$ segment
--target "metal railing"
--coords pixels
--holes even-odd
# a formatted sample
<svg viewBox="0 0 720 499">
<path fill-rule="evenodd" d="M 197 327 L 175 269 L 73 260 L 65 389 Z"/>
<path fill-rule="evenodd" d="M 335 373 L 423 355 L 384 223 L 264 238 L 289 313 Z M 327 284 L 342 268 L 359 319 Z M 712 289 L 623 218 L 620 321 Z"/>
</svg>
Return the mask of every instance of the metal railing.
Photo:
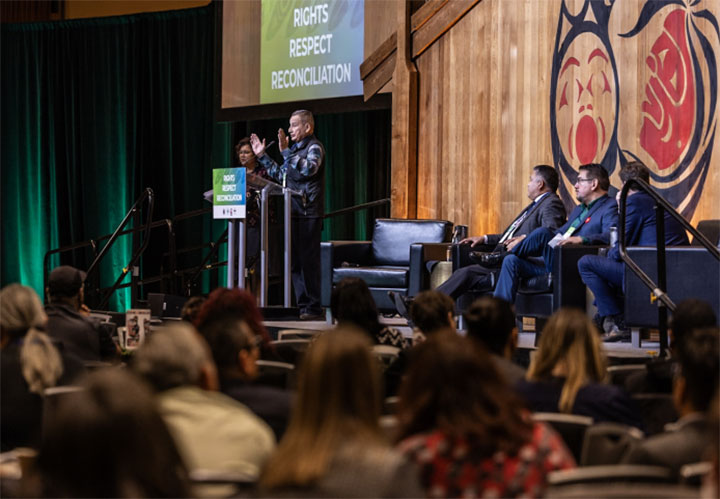
<svg viewBox="0 0 720 499">
<path fill-rule="evenodd" d="M 720 251 L 701 233 L 695 228 L 646 182 L 640 179 L 630 179 L 624 185 L 621 191 L 619 206 L 619 221 L 618 246 L 620 255 L 627 266 L 651 291 L 655 297 L 658 308 L 658 320 L 660 336 L 660 355 L 663 356 L 668 346 L 667 331 L 667 310 L 675 311 L 675 304 L 667 294 L 666 246 L 665 241 L 665 215 L 666 211 L 678 221 L 685 229 L 693 235 L 694 240 L 706 248 L 716 259 L 720 260 Z M 652 197 L 655 202 L 657 259 L 657 274 L 658 282 L 656 283 L 631 259 L 627 252 L 626 245 L 625 225 L 626 219 L 626 206 L 628 193 L 631 188 L 644 191 Z"/>
</svg>

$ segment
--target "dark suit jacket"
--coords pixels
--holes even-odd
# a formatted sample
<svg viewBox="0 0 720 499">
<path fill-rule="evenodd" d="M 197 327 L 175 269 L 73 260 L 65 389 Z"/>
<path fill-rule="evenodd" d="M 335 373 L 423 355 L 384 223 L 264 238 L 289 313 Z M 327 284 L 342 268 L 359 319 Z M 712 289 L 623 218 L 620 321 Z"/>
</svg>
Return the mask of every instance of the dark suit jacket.
<svg viewBox="0 0 720 499">
<path fill-rule="evenodd" d="M 513 236 L 527 235 L 538 227 L 545 227 L 553 231 L 562 225 L 566 219 L 566 214 L 564 206 L 559 197 L 554 193 L 547 193 L 536 205 L 532 207 L 530 212 L 520 225 L 514 232 Z M 491 246 L 496 246 L 499 242 L 502 236 L 510 228 L 512 222 L 501 234 L 487 234 L 487 244 Z M 513 221 L 520 217 L 525 210 L 524 208 Z"/>
<path fill-rule="evenodd" d="M 656 218 L 653 198 L 647 193 L 641 191 L 635 193 L 627 198 L 626 208 L 625 229 L 626 246 L 655 246 L 657 241 L 656 232 Z M 667 246 L 684 245 L 689 244 L 686 232 L 680 223 L 673 217 L 665 213 L 665 242 Z M 608 252 L 608 257 L 617 261 L 621 260 L 619 253 L 618 243 Z"/>
<path fill-rule="evenodd" d="M 115 354 L 115 347 L 108 330 L 102 327 L 98 321 L 84 316 L 65 304 L 49 304 L 45 308 L 48 319 L 46 329 L 49 336 L 54 340 L 61 342 L 64 351 L 84 361 L 97 361 Z"/>
<path fill-rule="evenodd" d="M 587 239 L 587 244 L 596 244 L 605 245 L 609 244 L 610 228 L 618 225 L 618 215 L 617 204 L 615 200 L 606 194 L 597 200 L 592 206 L 589 212 L 579 227 L 578 226 L 570 236 L 580 236 Z M 579 216 L 582 211 L 582 205 L 578 205 L 573 210 L 568 217 L 566 224 L 556 231 L 563 235 L 570 227 L 575 219 Z"/>
<path fill-rule="evenodd" d="M 639 442 L 630 448 L 622 460 L 622 464 L 638 464 L 668 467 L 677 475 L 683 465 L 699 462 L 706 459 L 705 452 L 712 440 L 708 430 L 705 418 L 701 413 L 695 413 L 683 417 L 674 424 L 672 430 L 651 437 Z"/>
<path fill-rule="evenodd" d="M 578 392 L 573 405 L 572 414 L 592 417 L 595 422 L 615 422 L 645 429 L 634 401 L 620 388 L 616 386 L 597 383 L 590 383 L 581 387 Z M 532 381 L 522 380 L 516 384 L 516 388 L 533 412 L 559 412 L 559 401 L 565 378 L 553 377 L 547 380 L 539 381 Z"/>
</svg>

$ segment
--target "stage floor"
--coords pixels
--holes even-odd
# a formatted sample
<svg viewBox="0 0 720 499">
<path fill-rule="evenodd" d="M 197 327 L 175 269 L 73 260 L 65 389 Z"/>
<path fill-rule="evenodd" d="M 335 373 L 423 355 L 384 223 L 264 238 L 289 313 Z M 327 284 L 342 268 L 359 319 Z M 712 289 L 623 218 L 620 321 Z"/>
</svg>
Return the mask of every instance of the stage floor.
<svg viewBox="0 0 720 499">
<path fill-rule="evenodd" d="M 630 342 L 610 343 L 603 343 L 606 354 L 612 364 L 643 363 L 659 354 L 659 342 L 643 340 L 641 348 L 634 348 Z M 278 331 L 290 329 L 317 331 L 331 330 L 334 326 L 325 321 L 274 320 L 267 320 L 263 322 L 270 333 L 272 339 L 277 339 Z M 381 323 L 389 325 L 401 331 L 405 336 L 410 337 L 412 333 L 411 328 L 407 326 L 407 322 L 403 319 L 398 317 L 392 318 L 381 317 Z M 535 350 L 535 342 L 536 332 L 521 332 L 519 336 L 518 349 L 528 351 Z M 465 334 L 464 330 L 459 330 L 460 334 Z"/>
</svg>

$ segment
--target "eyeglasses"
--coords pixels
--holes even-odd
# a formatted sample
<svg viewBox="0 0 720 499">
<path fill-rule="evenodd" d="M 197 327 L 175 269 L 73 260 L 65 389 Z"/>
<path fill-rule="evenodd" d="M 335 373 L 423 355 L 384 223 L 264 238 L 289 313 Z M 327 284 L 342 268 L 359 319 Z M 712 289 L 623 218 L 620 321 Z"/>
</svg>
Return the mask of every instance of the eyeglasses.
<svg viewBox="0 0 720 499">
<path fill-rule="evenodd" d="M 577 177 L 576 182 L 576 183 L 592 181 L 596 179 L 592 178 L 585 178 Z"/>
</svg>

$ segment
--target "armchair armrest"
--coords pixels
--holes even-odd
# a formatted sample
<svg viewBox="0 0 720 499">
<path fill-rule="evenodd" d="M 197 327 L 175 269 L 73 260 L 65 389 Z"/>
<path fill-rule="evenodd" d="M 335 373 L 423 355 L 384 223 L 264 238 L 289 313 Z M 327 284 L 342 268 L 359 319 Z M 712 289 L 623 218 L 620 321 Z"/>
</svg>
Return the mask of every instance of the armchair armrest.
<svg viewBox="0 0 720 499">
<path fill-rule="evenodd" d="M 365 266 L 370 264 L 372 258 L 371 241 L 332 241 L 321 243 L 321 305 L 328 308 L 330 304 L 330 299 L 333 287 L 333 269 L 340 266 L 344 262 L 349 262 Z"/>
<path fill-rule="evenodd" d="M 410 264 L 408 274 L 408 296 L 414 296 L 427 287 L 427 274 L 425 263 L 432 260 L 445 260 L 450 243 L 413 243 L 410 247 Z"/>
</svg>

